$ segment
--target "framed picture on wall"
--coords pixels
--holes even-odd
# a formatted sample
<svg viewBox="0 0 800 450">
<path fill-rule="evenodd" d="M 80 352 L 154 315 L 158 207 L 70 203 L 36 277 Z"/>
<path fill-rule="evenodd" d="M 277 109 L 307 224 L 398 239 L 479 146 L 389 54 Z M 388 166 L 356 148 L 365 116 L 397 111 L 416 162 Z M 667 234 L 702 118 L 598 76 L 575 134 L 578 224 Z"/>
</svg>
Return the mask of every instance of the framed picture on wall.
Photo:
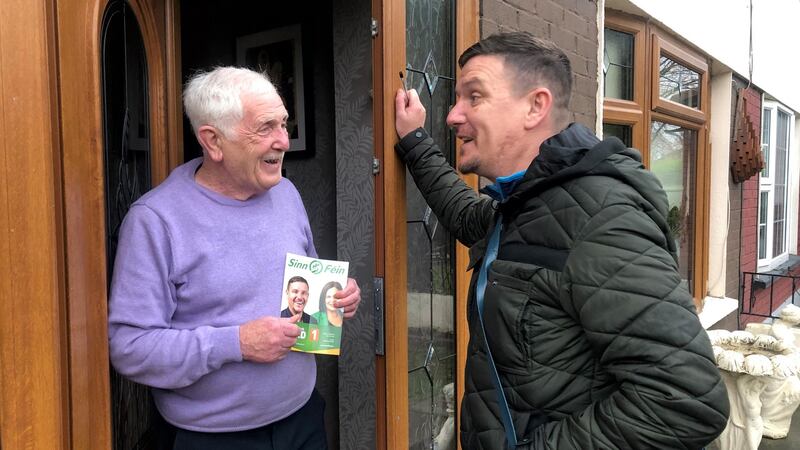
<svg viewBox="0 0 800 450">
<path fill-rule="evenodd" d="M 310 150 L 309 145 L 310 139 L 306 119 L 306 96 L 304 88 L 304 82 L 301 28 L 298 24 L 243 36 L 236 38 L 237 64 L 267 74 L 283 99 L 289 117 L 287 125 L 290 142 L 290 152 L 305 152 Z"/>
</svg>

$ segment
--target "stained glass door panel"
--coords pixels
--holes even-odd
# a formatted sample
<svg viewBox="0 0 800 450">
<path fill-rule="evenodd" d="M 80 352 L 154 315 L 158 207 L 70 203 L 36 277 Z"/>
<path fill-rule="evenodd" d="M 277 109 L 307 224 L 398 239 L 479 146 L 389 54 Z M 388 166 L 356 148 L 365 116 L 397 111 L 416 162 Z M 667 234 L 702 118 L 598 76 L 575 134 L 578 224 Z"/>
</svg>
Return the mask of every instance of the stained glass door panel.
<svg viewBox="0 0 800 450">
<path fill-rule="evenodd" d="M 454 275 L 455 247 L 453 238 L 441 225 L 420 194 L 411 177 L 407 174 L 408 292 L 408 368 L 409 448 L 414 449 L 456 449 L 454 385 L 456 372 L 455 280 Z M 406 87 L 416 89 L 427 111 L 426 128 L 451 162 L 454 152 L 454 141 L 444 121 L 454 95 L 455 39 L 455 1 L 406 0 L 406 50 L 407 54 Z"/>
</svg>

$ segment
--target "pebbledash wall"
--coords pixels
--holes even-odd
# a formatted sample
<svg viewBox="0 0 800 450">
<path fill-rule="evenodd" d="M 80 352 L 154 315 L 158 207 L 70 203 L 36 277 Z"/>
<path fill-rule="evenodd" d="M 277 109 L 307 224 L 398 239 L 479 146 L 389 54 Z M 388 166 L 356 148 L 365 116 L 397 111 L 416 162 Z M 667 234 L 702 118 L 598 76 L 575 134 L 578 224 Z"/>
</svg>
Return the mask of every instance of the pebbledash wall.
<svg viewBox="0 0 800 450">
<path fill-rule="evenodd" d="M 596 126 L 598 90 L 598 31 L 597 2 L 593 0 L 483 0 L 481 6 L 480 32 L 482 38 L 499 31 L 527 31 L 538 37 L 549 40 L 564 50 L 571 62 L 573 73 L 573 88 L 570 105 L 574 120 L 594 130 Z"/>
</svg>

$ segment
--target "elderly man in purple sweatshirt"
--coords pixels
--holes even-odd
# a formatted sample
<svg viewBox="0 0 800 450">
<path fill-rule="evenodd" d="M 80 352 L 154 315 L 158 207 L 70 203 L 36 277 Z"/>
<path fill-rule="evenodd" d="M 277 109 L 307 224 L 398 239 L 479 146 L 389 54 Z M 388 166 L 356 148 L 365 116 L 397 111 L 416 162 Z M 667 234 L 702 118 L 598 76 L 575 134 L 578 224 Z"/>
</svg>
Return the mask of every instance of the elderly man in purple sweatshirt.
<svg viewBox="0 0 800 450">
<path fill-rule="evenodd" d="M 289 147 L 286 110 L 272 83 L 264 76 L 246 69 L 226 67 L 195 75 L 185 86 L 184 105 L 204 156 L 177 167 L 163 183 L 134 202 L 122 225 L 109 302 L 109 335 L 111 360 L 117 371 L 134 381 L 151 387 L 157 407 L 166 420 L 178 428 L 174 449 L 291 449 L 327 447 L 323 419 L 324 402 L 314 388 L 316 371 L 314 355 L 289 351 L 299 335 L 298 316 L 280 318 L 283 270 L 287 252 L 316 257 L 306 211 L 295 186 L 281 175 L 282 158 Z M 337 307 L 344 308 L 345 318 L 352 318 L 360 303 L 360 289 L 352 278 L 337 296 Z"/>
</svg>

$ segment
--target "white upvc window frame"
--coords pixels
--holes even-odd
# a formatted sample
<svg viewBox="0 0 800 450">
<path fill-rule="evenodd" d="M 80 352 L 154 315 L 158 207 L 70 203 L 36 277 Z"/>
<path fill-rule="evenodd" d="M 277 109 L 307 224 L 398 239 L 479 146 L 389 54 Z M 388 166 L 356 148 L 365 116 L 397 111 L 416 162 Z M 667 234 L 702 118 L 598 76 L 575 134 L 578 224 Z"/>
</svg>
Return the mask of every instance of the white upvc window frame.
<svg viewBox="0 0 800 450">
<path fill-rule="evenodd" d="M 790 237 L 793 229 L 797 227 L 797 218 L 793 216 L 790 204 L 792 197 L 790 188 L 792 175 L 791 156 L 794 146 L 794 135 L 795 117 L 792 110 L 777 102 L 764 98 L 762 102 L 762 126 L 769 124 L 769 139 L 762 139 L 762 148 L 764 152 L 766 166 L 759 178 L 759 188 L 757 218 L 757 243 L 758 271 L 769 271 L 788 261 Z M 777 148 L 778 139 L 784 137 L 777 134 L 779 112 L 788 115 L 787 131 L 788 139 L 784 163 L 786 168 L 785 173 L 784 224 L 784 251 L 774 256 L 773 251 L 775 235 L 774 231 L 775 187 L 777 174 L 776 165 L 778 161 Z M 766 231 L 766 239 L 761 238 L 764 231 Z M 763 204 L 765 197 L 768 205 Z M 766 131 L 762 128 L 762 137 Z M 771 116 L 767 120 L 766 115 Z"/>
</svg>

